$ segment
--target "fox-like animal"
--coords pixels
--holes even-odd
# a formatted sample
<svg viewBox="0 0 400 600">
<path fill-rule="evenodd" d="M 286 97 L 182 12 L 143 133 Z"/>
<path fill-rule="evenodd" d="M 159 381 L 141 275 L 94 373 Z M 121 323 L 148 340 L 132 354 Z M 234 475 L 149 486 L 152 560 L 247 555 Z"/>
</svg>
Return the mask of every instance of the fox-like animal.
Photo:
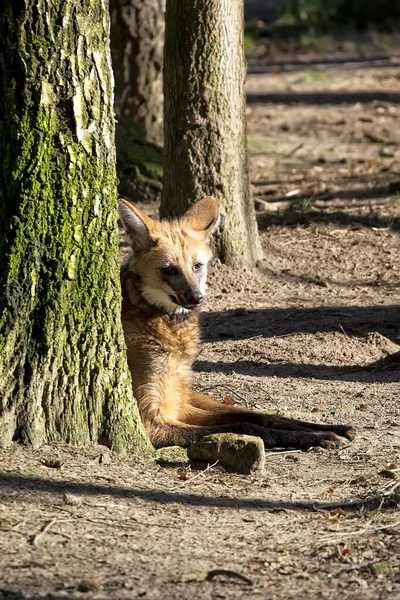
<svg viewBox="0 0 400 600">
<path fill-rule="evenodd" d="M 315 446 L 334 448 L 341 445 L 341 438 L 353 439 L 354 431 L 351 426 L 308 423 L 276 415 L 269 415 L 238 406 L 226 405 L 206 395 L 193 391 L 191 384 L 191 367 L 197 353 L 199 337 L 198 312 L 206 292 L 207 265 L 212 255 L 210 239 L 218 224 L 220 211 L 219 202 L 211 197 L 206 197 L 187 211 L 182 218 L 171 221 L 155 221 L 123 199 L 119 203 L 120 216 L 133 254 L 121 268 L 122 297 L 122 320 L 134 395 L 137 400 L 141 419 L 155 448 L 173 445 L 185 447 L 209 434 L 225 432 L 254 435 L 262 438 L 266 449 L 275 447 L 305 449 Z"/>
</svg>

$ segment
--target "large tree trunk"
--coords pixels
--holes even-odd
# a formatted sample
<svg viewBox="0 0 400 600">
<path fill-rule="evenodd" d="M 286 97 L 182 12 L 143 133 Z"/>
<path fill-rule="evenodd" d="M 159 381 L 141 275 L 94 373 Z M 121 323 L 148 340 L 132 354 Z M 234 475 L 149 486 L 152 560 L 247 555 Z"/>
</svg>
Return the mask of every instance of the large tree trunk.
<svg viewBox="0 0 400 600">
<path fill-rule="evenodd" d="M 160 212 L 162 217 L 181 216 L 193 202 L 210 194 L 221 199 L 225 214 L 218 242 L 219 257 L 226 263 L 253 265 L 262 255 L 256 227 L 254 207 L 251 199 L 247 160 L 244 83 L 245 67 L 243 44 L 243 0 L 167 0 L 164 64 L 164 174 L 162 200 Z"/>
<path fill-rule="evenodd" d="M 162 71 L 165 21 L 165 0 L 110 0 L 111 24 L 111 46 L 113 67 L 115 78 L 115 106 L 117 115 L 129 121 L 142 136 L 153 142 L 162 143 L 163 126 L 162 128 L 163 112 Z"/>
<path fill-rule="evenodd" d="M 0 213 L 0 446 L 6 446 L 13 440 L 34 446 L 50 441 L 78 443 L 101 442 L 114 448 L 147 451 L 150 447 L 131 394 L 120 317 L 120 292 L 116 222 L 116 186 L 113 105 L 110 64 L 108 7 L 106 0 L 25 0 L 21 2 L 2 0 L 0 9 Z"/>
</svg>

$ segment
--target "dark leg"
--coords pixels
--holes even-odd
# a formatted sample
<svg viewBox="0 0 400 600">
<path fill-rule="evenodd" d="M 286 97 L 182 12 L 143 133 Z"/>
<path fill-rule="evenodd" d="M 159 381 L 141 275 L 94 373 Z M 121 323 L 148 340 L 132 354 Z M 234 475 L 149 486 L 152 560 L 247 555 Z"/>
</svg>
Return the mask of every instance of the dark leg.
<svg viewBox="0 0 400 600">
<path fill-rule="evenodd" d="M 201 440 L 204 436 L 216 433 L 232 433 L 253 435 L 261 438 L 266 448 L 291 448 L 305 450 L 314 446 L 318 446 L 331 449 L 340 447 L 342 443 L 340 439 L 331 431 L 325 432 L 293 431 L 287 430 L 267 429 L 251 423 L 246 422 L 236 423 L 228 424 L 195 426 L 182 423 L 161 426 L 149 432 L 150 438 L 154 446 L 158 448 L 173 445 L 187 447 L 193 442 Z"/>
<path fill-rule="evenodd" d="M 192 393 L 190 400 L 190 404 L 194 407 L 203 411 L 203 419 L 197 416 L 197 410 L 193 421 L 186 421 L 198 424 L 214 423 L 215 424 L 232 423 L 245 421 L 265 428 L 272 429 L 299 431 L 303 431 L 332 432 L 342 437 L 352 440 L 355 436 L 355 431 L 351 426 L 345 425 L 331 425 L 306 422 L 278 415 L 271 415 L 236 406 L 226 405 L 208 396 L 198 393 Z"/>
</svg>

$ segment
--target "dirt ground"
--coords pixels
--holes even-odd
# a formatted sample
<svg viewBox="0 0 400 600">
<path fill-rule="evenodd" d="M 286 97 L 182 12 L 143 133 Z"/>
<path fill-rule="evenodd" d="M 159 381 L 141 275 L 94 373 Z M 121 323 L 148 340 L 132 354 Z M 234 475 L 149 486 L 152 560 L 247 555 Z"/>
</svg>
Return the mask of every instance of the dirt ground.
<svg viewBox="0 0 400 600">
<path fill-rule="evenodd" d="M 195 385 L 221 398 L 229 394 L 242 404 L 324 422 L 352 422 L 359 432 L 354 442 L 336 451 L 268 452 L 265 476 L 243 476 L 226 473 L 217 466 L 201 471 L 178 463 L 167 465 L 134 457 L 122 458 L 100 447 L 86 449 L 57 446 L 29 452 L 17 447 L 0 454 L 0 597 L 57 598 L 234 599 L 348 598 L 353 599 L 400 598 L 400 513 L 394 501 L 323 510 L 314 505 L 345 502 L 394 491 L 400 465 L 400 358 L 400 217 L 400 73 L 395 54 L 382 61 L 338 58 L 337 62 L 300 64 L 296 59 L 275 65 L 252 65 L 247 83 L 251 175 L 265 257 L 257 269 L 237 273 L 215 263 L 211 276 L 209 296 L 202 318 L 204 343 L 195 368 Z M 251 584 L 226 573 L 205 582 L 199 574 L 216 569 L 230 569 L 251 579 Z"/>
</svg>

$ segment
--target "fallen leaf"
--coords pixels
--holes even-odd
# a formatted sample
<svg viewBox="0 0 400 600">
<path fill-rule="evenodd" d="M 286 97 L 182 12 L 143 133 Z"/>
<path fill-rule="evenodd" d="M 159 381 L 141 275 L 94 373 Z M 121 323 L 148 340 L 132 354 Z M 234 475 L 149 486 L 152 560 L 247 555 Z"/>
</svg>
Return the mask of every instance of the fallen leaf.
<svg viewBox="0 0 400 600">
<path fill-rule="evenodd" d="M 347 545 L 343 545 L 345 546 L 341 549 L 341 554 L 344 556 L 346 556 L 350 554 L 350 550 L 348 546 Z"/>
<path fill-rule="evenodd" d="M 179 467 L 176 472 L 179 480 L 186 480 L 190 479 L 191 475 L 191 471 L 190 468 L 180 467 Z"/>
<path fill-rule="evenodd" d="M 398 466 L 397 465 L 393 463 L 390 463 L 385 466 L 385 470 L 394 470 L 398 469 Z"/>
</svg>

